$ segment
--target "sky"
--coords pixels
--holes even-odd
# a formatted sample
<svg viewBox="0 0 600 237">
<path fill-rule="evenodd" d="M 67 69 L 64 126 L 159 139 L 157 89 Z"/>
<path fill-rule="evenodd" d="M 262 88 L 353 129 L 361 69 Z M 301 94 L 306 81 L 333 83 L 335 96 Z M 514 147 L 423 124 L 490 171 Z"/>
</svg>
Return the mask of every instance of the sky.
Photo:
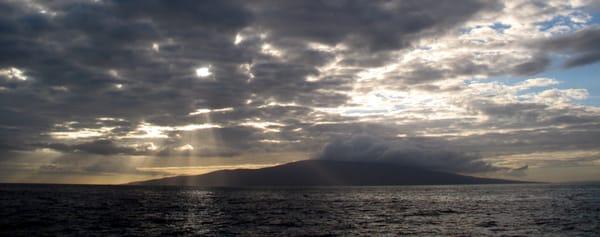
<svg viewBox="0 0 600 237">
<path fill-rule="evenodd" d="M 116 184 L 165 176 L 199 174 L 221 169 L 257 168 L 306 159 L 328 159 L 367 162 L 384 162 L 477 176 L 553 182 L 600 181 L 600 2 L 583 0 L 503 1 L 484 0 L 314 1 L 217 1 L 5 0 L 0 2 L 0 182 Z"/>
</svg>

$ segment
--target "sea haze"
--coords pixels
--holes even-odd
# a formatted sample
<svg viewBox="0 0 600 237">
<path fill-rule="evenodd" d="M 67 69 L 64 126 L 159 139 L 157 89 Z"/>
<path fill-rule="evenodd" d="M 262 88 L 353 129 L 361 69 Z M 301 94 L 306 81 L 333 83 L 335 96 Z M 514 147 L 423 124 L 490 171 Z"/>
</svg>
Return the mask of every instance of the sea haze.
<svg viewBox="0 0 600 237">
<path fill-rule="evenodd" d="M 205 188 L 181 187 L 47 185 L 2 184 L 0 188 L 0 236 L 64 235 L 78 236 L 99 235 L 157 236 L 190 235 L 223 236 L 240 235 L 244 236 L 349 235 L 379 236 L 414 235 L 474 235 L 512 236 L 519 235 L 570 236 L 597 236 L 600 231 L 600 185 L 503 184 L 497 185 L 396 186 L 371 187 L 251 188 Z"/>
</svg>

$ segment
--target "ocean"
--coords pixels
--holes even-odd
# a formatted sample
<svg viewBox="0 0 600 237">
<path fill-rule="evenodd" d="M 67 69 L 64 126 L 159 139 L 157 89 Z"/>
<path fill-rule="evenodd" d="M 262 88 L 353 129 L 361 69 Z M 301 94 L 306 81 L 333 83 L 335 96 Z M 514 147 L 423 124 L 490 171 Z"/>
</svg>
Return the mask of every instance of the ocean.
<svg viewBox="0 0 600 237">
<path fill-rule="evenodd" d="M 400 235 L 435 236 L 600 236 L 600 185 L 521 184 L 517 185 L 471 185 L 363 187 L 257 188 L 209 188 L 72 185 L 44 185 L 0 184 L 0 236 L 230 236 L 396 236 Z"/>
</svg>

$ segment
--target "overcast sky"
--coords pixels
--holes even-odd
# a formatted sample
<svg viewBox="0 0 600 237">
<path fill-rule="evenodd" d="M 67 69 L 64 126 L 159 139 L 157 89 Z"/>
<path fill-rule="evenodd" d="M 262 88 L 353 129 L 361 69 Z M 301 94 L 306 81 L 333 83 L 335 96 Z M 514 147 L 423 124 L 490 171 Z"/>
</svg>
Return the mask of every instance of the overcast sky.
<svg viewBox="0 0 600 237">
<path fill-rule="evenodd" d="M 473 175 L 545 181 L 571 181 L 600 180 L 600 2 L 591 0 L 491 1 L 466 0 L 462 1 L 415 0 L 391 1 L 144 1 L 0 0 L 0 182 L 119 183 L 178 174 L 195 174 L 225 168 L 254 168 L 304 159 L 333 159 L 395 163 Z"/>
</svg>

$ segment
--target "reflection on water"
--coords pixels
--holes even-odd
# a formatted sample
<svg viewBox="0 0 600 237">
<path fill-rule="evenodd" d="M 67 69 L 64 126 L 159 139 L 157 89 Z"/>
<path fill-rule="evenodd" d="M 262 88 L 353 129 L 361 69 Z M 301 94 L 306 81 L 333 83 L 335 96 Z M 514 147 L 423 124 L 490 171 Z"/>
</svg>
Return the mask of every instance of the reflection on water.
<svg viewBox="0 0 600 237">
<path fill-rule="evenodd" d="M 46 234 L 59 235 L 132 235 L 139 236 L 176 235 L 261 235 L 428 235 L 576 235 L 592 236 L 600 234 L 600 186 L 532 185 L 440 186 L 301 188 L 204 189 L 196 188 L 104 186 L 33 185 L 0 185 L 0 235 L 21 236 Z"/>
</svg>

